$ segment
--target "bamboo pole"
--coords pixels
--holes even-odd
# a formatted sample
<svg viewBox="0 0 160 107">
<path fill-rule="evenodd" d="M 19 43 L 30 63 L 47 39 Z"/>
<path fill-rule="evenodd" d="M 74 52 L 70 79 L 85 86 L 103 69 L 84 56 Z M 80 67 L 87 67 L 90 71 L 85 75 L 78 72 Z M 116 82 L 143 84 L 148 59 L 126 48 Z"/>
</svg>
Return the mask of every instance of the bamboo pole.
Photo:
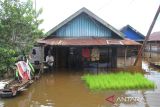
<svg viewBox="0 0 160 107">
<path fill-rule="evenodd" d="M 140 49 L 138 53 L 137 57 L 135 61 L 134 66 L 136 66 L 139 59 L 143 53 L 144 49 L 144 47 L 145 47 L 147 42 L 152 30 L 157 19 L 159 15 L 160 11 L 160 4 L 158 8 L 158 9 L 151 24 L 147 34 L 143 43 L 143 44 Z"/>
</svg>

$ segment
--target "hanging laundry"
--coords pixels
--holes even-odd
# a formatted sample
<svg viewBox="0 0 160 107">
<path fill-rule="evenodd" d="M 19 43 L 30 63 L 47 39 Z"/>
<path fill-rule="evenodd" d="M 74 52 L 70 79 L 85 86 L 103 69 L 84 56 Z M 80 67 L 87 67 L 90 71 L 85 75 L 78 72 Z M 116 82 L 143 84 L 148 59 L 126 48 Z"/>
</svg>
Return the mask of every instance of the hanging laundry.
<svg viewBox="0 0 160 107">
<path fill-rule="evenodd" d="M 89 62 L 90 58 L 90 50 L 87 48 L 83 48 L 82 51 L 82 56 L 88 60 Z"/>
<path fill-rule="evenodd" d="M 100 57 L 100 53 L 98 48 L 93 48 L 92 51 L 91 56 L 91 60 L 94 61 L 98 61 Z"/>
</svg>

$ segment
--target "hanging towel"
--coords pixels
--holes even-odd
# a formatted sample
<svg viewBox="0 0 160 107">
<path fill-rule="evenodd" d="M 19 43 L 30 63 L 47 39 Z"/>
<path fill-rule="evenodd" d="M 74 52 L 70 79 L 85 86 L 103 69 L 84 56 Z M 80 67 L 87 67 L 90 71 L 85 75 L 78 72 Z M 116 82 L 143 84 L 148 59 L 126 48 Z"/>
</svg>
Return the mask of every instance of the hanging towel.
<svg viewBox="0 0 160 107">
<path fill-rule="evenodd" d="M 98 48 L 93 48 L 92 51 L 91 56 L 91 60 L 94 61 L 98 61 L 100 57 L 100 53 Z"/>
<path fill-rule="evenodd" d="M 83 48 L 82 51 L 82 56 L 85 58 L 87 58 L 87 60 L 90 60 L 90 50 L 87 48 Z"/>
</svg>

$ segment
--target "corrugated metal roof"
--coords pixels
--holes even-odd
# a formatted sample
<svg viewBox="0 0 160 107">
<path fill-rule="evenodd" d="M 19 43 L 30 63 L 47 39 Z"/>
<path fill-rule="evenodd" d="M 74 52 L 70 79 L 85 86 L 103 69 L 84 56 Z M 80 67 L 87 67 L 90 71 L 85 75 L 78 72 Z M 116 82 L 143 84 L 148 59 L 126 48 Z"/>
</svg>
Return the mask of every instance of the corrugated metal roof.
<svg viewBox="0 0 160 107">
<path fill-rule="evenodd" d="M 42 43 L 47 45 L 62 46 L 97 46 L 112 45 L 141 45 L 141 44 L 132 40 L 128 39 L 119 40 L 102 38 L 50 38 L 46 39 L 38 40 L 38 43 Z"/>
<path fill-rule="evenodd" d="M 125 26 L 119 30 L 123 33 L 125 33 L 125 29 L 126 31 L 128 27 L 129 28 L 134 32 L 138 34 L 134 36 L 139 36 L 140 38 L 144 40 L 145 38 L 145 36 L 137 30 L 130 25 L 127 25 Z M 129 35 L 128 34 L 128 36 L 129 36 Z"/>
<path fill-rule="evenodd" d="M 155 32 L 151 34 L 148 41 L 160 41 L 160 30 L 159 32 Z"/>
</svg>

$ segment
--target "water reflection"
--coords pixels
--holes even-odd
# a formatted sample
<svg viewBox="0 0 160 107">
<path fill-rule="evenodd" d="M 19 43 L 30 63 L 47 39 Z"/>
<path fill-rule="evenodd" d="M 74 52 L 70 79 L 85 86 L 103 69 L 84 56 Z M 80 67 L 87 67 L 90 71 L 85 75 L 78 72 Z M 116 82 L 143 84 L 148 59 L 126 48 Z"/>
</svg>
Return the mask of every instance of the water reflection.
<svg viewBox="0 0 160 107">
<path fill-rule="evenodd" d="M 0 107 L 4 107 L 4 103 L 3 100 L 2 102 L 0 98 Z"/>
</svg>

